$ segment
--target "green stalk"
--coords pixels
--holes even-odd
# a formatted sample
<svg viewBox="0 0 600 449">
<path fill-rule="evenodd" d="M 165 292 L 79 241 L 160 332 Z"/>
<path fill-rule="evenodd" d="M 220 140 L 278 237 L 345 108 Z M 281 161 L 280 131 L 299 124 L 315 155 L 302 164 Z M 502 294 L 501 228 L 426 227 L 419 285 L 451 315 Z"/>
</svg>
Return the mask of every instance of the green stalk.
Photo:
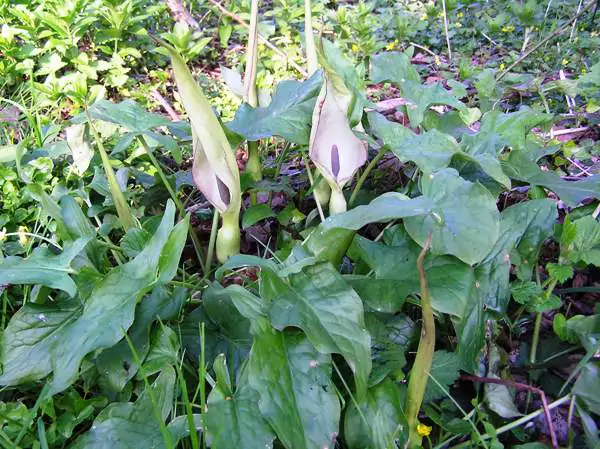
<svg viewBox="0 0 600 449">
<path fill-rule="evenodd" d="M 349 200 L 349 208 L 353 205 L 359 192 L 371 171 L 372 171 L 388 151 L 387 147 L 381 147 L 377 155 L 372 159 L 359 178 Z"/>
<path fill-rule="evenodd" d="M 435 345 L 435 323 L 429 293 L 424 266 L 424 259 L 429 248 L 431 240 L 431 234 L 426 241 L 420 254 L 417 261 L 417 267 L 419 272 L 421 296 L 421 304 L 423 320 L 420 339 L 414 364 L 410 373 L 406 403 L 407 417 L 409 432 L 409 447 L 413 448 L 421 447 L 421 437 L 417 431 L 418 419 L 418 414 L 422 403 L 430 372 Z"/>
<path fill-rule="evenodd" d="M 186 214 L 185 209 L 177 194 L 173 189 L 159 162 L 154 155 L 143 136 L 138 136 L 137 138 L 141 145 L 142 145 L 156 170 L 163 184 L 167 190 L 177 209 L 179 214 L 183 218 Z M 193 226 L 189 226 L 188 231 L 190 237 L 192 241 L 196 256 L 203 272 L 207 271 L 203 262 L 204 254 L 199 237 L 197 235 Z"/>
<path fill-rule="evenodd" d="M 210 273 L 211 265 L 214 253 L 215 246 L 217 235 L 219 216 L 219 212 L 215 207 L 214 211 L 210 237 L 209 242 L 205 265 L 205 277 L 208 277 Z"/>
<path fill-rule="evenodd" d="M 109 159 L 108 155 L 103 145 L 102 140 L 92 122 L 92 120 L 86 105 L 86 113 L 90 129 L 92 133 L 100 154 L 103 166 L 108 182 L 112 198 L 119 218 L 125 230 L 128 231 L 129 229 L 138 227 L 138 224 L 131 211 L 117 180 Z"/>
<path fill-rule="evenodd" d="M 308 75 L 312 75 L 314 72 L 318 70 L 318 61 L 316 48 L 313 31 L 312 20 L 312 4 L 311 0 L 305 0 L 304 5 L 305 3 L 305 41 Z"/>
<path fill-rule="evenodd" d="M 241 237 L 239 223 L 239 210 L 232 210 L 222 215 L 222 225 L 218 232 L 216 242 L 216 248 L 217 258 L 220 263 L 224 263 L 228 258 L 239 253 Z"/>
<path fill-rule="evenodd" d="M 259 4 L 258 0 L 251 0 L 251 14 L 249 36 L 247 47 L 246 62 L 246 66 L 244 78 L 244 96 L 243 100 L 253 108 L 258 107 L 258 96 L 256 84 L 258 57 L 258 22 Z M 252 142 L 248 141 L 248 161 L 246 166 L 246 170 L 254 181 L 260 181 L 262 178 L 262 169 L 260 161 L 259 145 L 257 141 Z"/>
<path fill-rule="evenodd" d="M 542 317 L 542 313 L 537 313 L 534 325 L 534 330 L 532 338 L 531 348 L 530 355 L 530 364 L 535 364 L 536 360 L 538 346 L 541 327 Z M 548 299 L 552 293 L 557 283 L 557 279 L 552 279 L 549 284 L 546 290 L 545 295 L 545 299 Z"/>
</svg>

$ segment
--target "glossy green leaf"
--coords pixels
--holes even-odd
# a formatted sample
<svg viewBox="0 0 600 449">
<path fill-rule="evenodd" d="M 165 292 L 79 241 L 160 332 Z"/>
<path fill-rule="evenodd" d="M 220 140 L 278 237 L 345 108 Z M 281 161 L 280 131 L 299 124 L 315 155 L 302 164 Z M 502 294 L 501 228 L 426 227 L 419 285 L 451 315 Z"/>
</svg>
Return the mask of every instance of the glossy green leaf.
<svg viewBox="0 0 600 449">
<path fill-rule="evenodd" d="M 242 222 L 242 228 L 244 229 L 249 227 L 255 224 L 264 219 L 276 216 L 272 209 L 269 205 L 265 204 L 257 204 L 246 209 L 243 215 Z"/>
<path fill-rule="evenodd" d="M 600 369 L 595 362 L 590 362 L 584 366 L 573 388 L 572 393 L 577 396 L 577 400 L 582 402 L 587 406 L 588 410 L 597 415 L 600 415 Z"/>
<path fill-rule="evenodd" d="M 401 391 L 391 379 L 386 380 L 371 388 L 364 399 L 358 402 L 359 410 L 353 402 L 349 406 L 348 410 L 345 415 L 344 426 L 345 431 L 344 436 L 349 449 L 380 449 L 390 447 L 403 447 L 408 435 L 407 425 L 402 404 Z"/>
<path fill-rule="evenodd" d="M 495 199 L 483 186 L 466 181 L 459 177 L 457 172 L 452 169 L 444 169 L 434 174 L 426 175 L 422 178 L 421 186 L 424 197 L 429 199 L 433 205 L 430 213 L 424 216 L 409 217 L 405 219 L 406 231 L 422 246 L 430 233 L 432 237 L 431 248 L 433 254 L 450 254 L 469 264 L 474 264 L 481 261 L 490 251 L 494 245 L 499 234 L 499 213 L 497 209 Z"/>
<path fill-rule="evenodd" d="M 97 101 L 89 108 L 89 112 L 92 118 L 119 125 L 134 133 L 143 133 L 159 126 L 166 126 L 171 123 L 168 119 L 160 115 L 149 112 L 134 101 L 132 100 L 125 100 L 120 103 L 115 103 L 102 99 Z M 87 121 L 84 114 L 73 121 L 80 123 Z"/>
<path fill-rule="evenodd" d="M 365 392 L 369 373 L 371 369 L 370 338 L 365 328 L 362 303 L 359 296 L 352 290 L 333 266 L 327 263 L 318 263 L 304 268 L 299 272 L 284 279 L 269 271 L 262 272 L 262 296 L 270 305 L 269 315 L 272 325 L 279 330 L 291 326 L 301 328 L 319 352 L 342 354 L 354 372 L 357 392 L 360 398 Z"/>
<path fill-rule="evenodd" d="M 148 297 L 144 298 L 136 309 L 134 322 L 128 332 L 128 340 L 124 339 L 114 346 L 101 352 L 96 360 L 96 365 L 100 373 L 107 378 L 109 386 L 116 391 L 121 391 L 129 380 L 135 376 L 139 368 L 137 358 L 144 360 L 150 348 L 150 328 L 153 322 L 157 320 L 163 321 L 175 318 L 187 297 L 186 289 L 179 288 L 172 294 L 162 286 L 157 286 Z M 132 353 L 131 346 L 135 349 L 137 357 Z"/>
<path fill-rule="evenodd" d="M 299 331 L 287 331 L 281 332 L 273 330 L 266 321 L 263 330 L 255 336 L 250 356 L 248 369 L 249 383 L 259 396 L 259 407 L 262 415 L 269 423 L 284 446 L 289 449 L 321 449 L 334 443 L 335 437 L 339 431 L 340 405 L 334 386 L 331 380 L 332 368 L 330 355 L 318 352 L 306 337 Z"/>
<path fill-rule="evenodd" d="M 265 108 L 253 108 L 245 104 L 240 106 L 233 121 L 226 124 L 229 129 L 243 136 L 250 141 L 254 141 L 273 136 L 280 136 L 294 143 L 301 145 L 307 145 L 309 140 L 309 127 L 313 111 L 322 82 L 322 72 L 316 72 L 312 77 L 303 82 L 291 80 L 282 81 L 278 86 L 269 106 Z"/>
<path fill-rule="evenodd" d="M 411 63 L 410 57 L 406 53 L 394 52 L 384 52 L 373 56 L 371 64 L 371 80 L 374 84 L 388 81 L 396 84 L 400 84 L 406 81 L 420 82 L 420 77 L 416 68 Z"/>
<path fill-rule="evenodd" d="M 229 378 L 224 379 L 217 373 L 217 383 L 210 393 L 207 400 L 207 412 L 204 416 L 209 446 L 215 449 L 237 449 L 242 447 L 250 449 L 260 449 L 271 448 L 275 435 L 266 420 L 262 417 L 258 406 L 259 396 L 249 384 L 247 370 L 245 368 L 240 374 L 235 389 L 233 393 Z M 227 370 L 217 370 L 218 358 L 215 362 L 215 372 L 220 373 Z M 221 362 L 224 367 L 224 356 L 220 355 Z"/>
<path fill-rule="evenodd" d="M 573 221 L 576 231 L 576 235 L 572 243 L 572 249 L 568 253 L 568 258 L 573 262 L 583 261 L 587 264 L 592 264 L 596 266 L 600 266 L 600 224 L 593 217 L 589 215 L 580 219 Z"/>
<path fill-rule="evenodd" d="M 70 448 L 75 449 L 128 449 L 136 447 L 143 447 L 160 449 L 169 447 L 164 438 L 158 419 L 157 412 L 163 423 L 169 415 L 172 405 L 176 376 L 173 368 L 168 368 L 160 374 L 153 384 L 148 387 L 151 389 L 145 389 L 135 403 L 115 403 L 111 404 L 99 413 L 89 431 L 82 435 Z M 172 434 L 167 434 L 171 444 L 175 440 Z M 159 410 L 154 410 L 155 405 Z M 150 393 L 153 397 L 151 400 Z"/>
<path fill-rule="evenodd" d="M 78 292 L 76 286 L 70 275 L 76 272 L 70 267 L 73 260 L 85 247 L 90 240 L 89 236 L 79 238 L 73 242 L 65 244 L 63 252 L 57 255 L 46 247 L 37 247 L 27 259 L 16 256 L 6 257 L 0 261 L 0 284 L 37 284 L 64 291 L 72 297 Z"/>
</svg>

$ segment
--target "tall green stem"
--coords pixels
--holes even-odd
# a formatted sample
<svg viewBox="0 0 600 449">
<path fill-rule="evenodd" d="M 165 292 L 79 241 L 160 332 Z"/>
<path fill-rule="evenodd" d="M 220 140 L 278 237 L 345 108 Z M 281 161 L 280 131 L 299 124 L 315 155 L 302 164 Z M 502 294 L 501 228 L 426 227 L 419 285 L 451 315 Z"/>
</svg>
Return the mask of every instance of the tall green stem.
<svg viewBox="0 0 600 449">
<path fill-rule="evenodd" d="M 313 30 L 312 21 L 312 4 L 311 0 L 305 0 L 305 41 L 307 64 L 308 72 L 309 76 L 313 74 L 318 68 L 318 62 Z"/>
<path fill-rule="evenodd" d="M 258 96 L 256 83 L 258 58 L 258 24 L 259 4 L 258 0 L 252 0 L 251 5 L 251 14 L 249 36 L 247 47 L 246 60 L 246 65 L 244 79 L 244 96 L 243 100 L 253 108 L 258 107 Z M 255 141 L 248 141 L 248 161 L 246 167 L 246 171 L 254 181 L 260 181 L 262 178 L 262 169 L 260 160 L 259 143 Z"/>
<path fill-rule="evenodd" d="M 209 277 L 214 252 L 217 235 L 218 226 L 219 220 L 219 212 L 215 207 L 214 211 L 210 237 L 205 266 L 205 277 Z"/>
<path fill-rule="evenodd" d="M 534 329 L 532 339 L 530 354 L 530 364 L 536 364 L 537 351 L 539 343 L 539 338 L 541 329 L 542 317 L 542 313 L 537 313 L 536 318 L 534 325 Z M 549 284 L 545 293 L 546 300 L 548 299 L 552 293 L 557 283 L 557 279 L 552 279 Z"/>
<path fill-rule="evenodd" d="M 240 249 L 240 241 L 241 239 L 239 223 L 239 210 L 232 210 L 222 215 L 222 224 L 217 235 L 216 248 L 217 258 L 220 263 L 224 263 L 228 258 L 239 253 Z"/>
<path fill-rule="evenodd" d="M 91 116 L 86 106 L 86 113 L 90 129 L 92 133 L 100 154 L 103 166 L 108 182 L 112 198 L 119 218 L 125 230 L 138 227 L 137 221 L 133 215 L 122 191 L 121 190 L 115 174 L 112 167 L 107 153 L 103 145 L 102 140 L 92 122 Z"/>
<path fill-rule="evenodd" d="M 406 403 L 407 417 L 409 432 L 409 448 L 421 447 L 421 437 L 417 431 L 418 419 L 418 414 L 422 403 L 430 372 L 435 346 L 435 321 L 428 288 L 424 266 L 424 261 L 431 239 L 431 234 L 426 241 L 420 254 L 417 261 L 417 265 L 420 281 L 422 315 L 423 321 L 420 339 L 416 355 L 415 361 L 410 373 Z"/>
<path fill-rule="evenodd" d="M 359 178 L 349 200 L 349 207 L 352 207 L 360 190 L 370 173 L 389 150 L 385 147 L 382 147 L 379 151 L 377 155 L 372 159 Z"/>
<path fill-rule="evenodd" d="M 183 218 L 186 214 L 185 209 L 179 198 L 170 183 L 159 162 L 154 155 L 143 136 L 137 136 L 138 140 L 146 152 L 157 172 L 163 184 L 167 190 L 171 198 L 175 204 L 179 214 Z M 201 267 L 202 271 L 205 272 L 205 266 L 203 260 L 204 254 L 199 237 L 197 235 L 193 226 L 189 226 L 188 232 L 193 244 L 196 255 Z"/>
</svg>

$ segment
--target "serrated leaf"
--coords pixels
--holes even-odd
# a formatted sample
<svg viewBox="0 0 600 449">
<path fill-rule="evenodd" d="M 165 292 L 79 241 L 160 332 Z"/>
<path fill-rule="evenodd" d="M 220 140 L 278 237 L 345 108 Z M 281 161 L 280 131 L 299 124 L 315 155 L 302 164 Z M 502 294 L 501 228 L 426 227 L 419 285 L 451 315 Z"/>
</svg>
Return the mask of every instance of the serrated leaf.
<svg viewBox="0 0 600 449">
<path fill-rule="evenodd" d="M 424 397 L 424 401 L 430 401 L 444 397 L 446 397 L 446 393 L 438 386 L 438 383 L 444 387 L 448 392 L 449 387 L 459 378 L 460 359 L 456 353 L 440 350 L 434 352 L 432 364 L 429 376 L 437 381 L 437 383 L 430 379 L 427 384 L 427 388 Z"/>
<path fill-rule="evenodd" d="M 269 316 L 273 326 L 279 330 L 290 326 L 297 327 L 303 330 L 313 345 L 322 353 L 337 353 L 342 354 L 354 372 L 357 393 L 360 398 L 366 392 L 367 380 L 371 369 L 370 338 L 365 328 L 362 303 L 359 296 L 352 290 L 333 266 L 327 263 L 319 263 L 305 267 L 284 279 L 269 271 L 262 271 L 262 294 L 265 301 L 270 304 Z"/>
<path fill-rule="evenodd" d="M 240 106 L 233 121 L 229 122 L 226 126 L 231 130 L 241 135 L 250 141 L 254 141 L 273 136 L 280 136 L 294 143 L 301 145 L 307 145 L 309 140 L 309 127 L 313 111 L 322 82 L 322 72 L 317 72 L 306 81 L 302 82 L 290 80 L 282 81 L 278 86 L 269 105 L 265 108 L 252 108 L 246 104 Z"/>
<path fill-rule="evenodd" d="M 301 332 L 288 331 L 278 332 L 265 323 L 263 330 L 255 336 L 249 359 L 248 374 L 248 382 L 260 397 L 259 406 L 262 415 L 269 423 L 284 446 L 289 449 L 320 449 L 333 443 L 339 430 L 340 404 L 331 379 L 332 370 L 331 355 L 319 353 Z"/>
<path fill-rule="evenodd" d="M 552 263 L 548 263 L 546 266 L 549 276 L 554 278 L 560 283 L 564 283 L 573 276 L 573 269 L 571 266 Z"/>
<path fill-rule="evenodd" d="M 401 401 L 402 393 L 391 379 L 387 378 L 382 382 L 369 389 L 365 398 L 358 402 L 359 411 L 355 403 L 351 402 L 345 416 L 344 427 L 344 437 L 350 449 L 379 449 L 391 447 L 404 447 L 408 434 L 408 428 Z M 394 444 L 397 439 L 399 444 Z"/>
<path fill-rule="evenodd" d="M 530 281 L 528 282 L 514 282 L 511 286 L 511 293 L 514 300 L 520 304 L 524 305 L 528 305 L 534 301 L 543 291 L 540 285 L 535 282 Z"/>
<path fill-rule="evenodd" d="M 76 285 L 69 275 L 76 272 L 70 267 L 73 260 L 85 247 L 90 240 L 92 236 L 85 236 L 66 244 L 63 252 L 57 255 L 46 247 L 37 247 L 27 259 L 16 256 L 10 256 L 0 260 L 0 284 L 33 284 L 44 285 L 51 288 L 63 290 L 72 297 L 77 293 Z"/>
<path fill-rule="evenodd" d="M 162 433 L 156 412 L 160 415 L 160 419 L 164 422 L 168 416 L 171 410 L 176 379 L 175 371 L 169 367 L 162 372 L 150 387 L 153 401 L 150 397 L 150 390 L 146 389 L 135 403 L 115 403 L 111 404 L 99 413 L 89 431 L 77 439 L 70 449 L 128 449 L 136 447 L 144 447 L 160 449 L 169 447 Z M 169 435 L 171 445 L 176 439 L 174 433 Z M 155 404 L 158 410 L 154 410 Z"/>
</svg>

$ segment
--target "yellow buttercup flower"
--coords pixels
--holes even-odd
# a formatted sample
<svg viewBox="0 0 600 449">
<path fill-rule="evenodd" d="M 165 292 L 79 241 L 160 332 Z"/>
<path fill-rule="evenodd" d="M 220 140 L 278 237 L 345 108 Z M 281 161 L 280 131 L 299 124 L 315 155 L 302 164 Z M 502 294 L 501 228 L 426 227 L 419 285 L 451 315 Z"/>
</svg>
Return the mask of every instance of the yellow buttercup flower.
<svg viewBox="0 0 600 449">
<path fill-rule="evenodd" d="M 6 240 L 6 236 L 7 232 L 5 227 L 0 230 L 0 242 Z"/>
<path fill-rule="evenodd" d="M 432 427 L 419 423 L 417 426 L 417 432 L 421 437 L 425 437 L 429 436 L 432 430 Z"/>
<path fill-rule="evenodd" d="M 503 33 L 507 33 L 511 32 L 515 30 L 515 27 L 511 25 L 507 25 L 507 26 L 502 27 L 502 31 Z"/>
<path fill-rule="evenodd" d="M 351 49 L 351 50 L 353 53 L 357 53 L 359 50 L 359 48 L 357 44 L 352 44 Z"/>
<path fill-rule="evenodd" d="M 569 63 L 568 59 L 564 58 L 563 58 L 561 62 L 563 66 L 565 66 Z"/>
<path fill-rule="evenodd" d="M 458 12 L 457 15 L 458 18 L 460 18 L 464 16 L 464 13 L 462 12 Z"/>
<path fill-rule="evenodd" d="M 462 24 L 459 22 L 457 22 L 456 25 L 457 28 L 462 28 Z"/>
<path fill-rule="evenodd" d="M 29 239 L 27 235 L 26 236 L 27 228 L 23 226 L 19 226 L 18 230 L 19 242 L 22 246 L 24 246 L 28 243 Z"/>
<path fill-rule="evenodd" d="M 504 70 L 505 68 L 505 64 L 503 63 L 501 63 L 499 67 L 500 70 Z"/>
<path fill-rule="evenodd" d="M 439 57 L 439 56 L 436 55 L 434 59 L 435 64 L 438 66 L 442 65 L 441 64 L 441 61 Z"/>
<path fill-rule="evenodd" d="M 398 45 L 399 41 L 397 39 L 392 42 L 386 45 L 386 50 L 390 51 L 392 50 Z"/>
</svg>

